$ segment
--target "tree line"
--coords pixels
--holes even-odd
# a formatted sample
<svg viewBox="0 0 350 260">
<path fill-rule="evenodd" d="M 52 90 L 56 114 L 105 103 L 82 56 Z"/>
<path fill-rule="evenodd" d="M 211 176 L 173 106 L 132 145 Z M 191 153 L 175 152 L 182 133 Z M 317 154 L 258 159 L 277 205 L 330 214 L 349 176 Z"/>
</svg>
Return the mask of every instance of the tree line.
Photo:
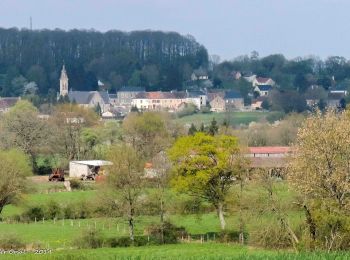
<svg viewBox="0 0 350 260">
<path fill-rule="evenodd" d="M 254 51 L 249 55 L 242 55 L 230 61 L 226 61 L 219 63 L 217 59 L 211 59 L 211 64 L 213 67 L 212 77 L 215 88 L 234 88 L 240 91 L 249 104 L 250 101 L 248 94 L 251 89 L 250 84 L 243 79 L 236 80 L 232 72 L 239 72 L 244 76 L 255 74 L 259 77 L 264 77 L 273 79 L 276 83 L 277 87 L 277 91 L 273 91 L 269 99 L 269 104 L 265 104 L 267 108 L 288 112 L 294 111 L 299 112 L 306 110 L 306 99 L 317 99 L 321 100 L 320 109 L 324 108 L 328 90 L 334 88 L 339 87 L 346 89 L 350 89 L 350 61 L 343 57 L 339 56 L 331 56 L 323 60 L 315 56 L 302 57 L 298 57 L 294 59 L 288 59 L 281 54 L 275 54 L 260 58 L 258 53 Z M 309 88 L 314 85 L 319 87 L 313 88 Z"/>
<path fill-rule="evenodd" d="M 174 32 L 146 31 L 134 31 L 129 33 L 118 31 L 109 31 L 104 33 L 92 30 L 76 30 L 66 31 L 58 29 L 54 30 L 21 30 L 14 28 L 8 29 L 0 28 L 0 96 L 14 96 L 23 95 L 28 89 L 28 84 L 32 83 L 30 90 L 33 92 L 33 83 L 35 92 L 41 96 L 55 96 L 58 88 L 58 81 L 62 64 L 66 64 L 70 81 L 70 87 L 76 90 L 97 90 L 99 80 L 104 83 L 104 88 L 114 91 L 124 85 L 144 86 L 148 89 L 161 89 L 166 90 L 182 88 L 182 82 L 189 79 L 193 69 L 201 66 L 206 67 L 208 62 L 207 50 L 190 35 L 184 36 Z"/>
</svg>

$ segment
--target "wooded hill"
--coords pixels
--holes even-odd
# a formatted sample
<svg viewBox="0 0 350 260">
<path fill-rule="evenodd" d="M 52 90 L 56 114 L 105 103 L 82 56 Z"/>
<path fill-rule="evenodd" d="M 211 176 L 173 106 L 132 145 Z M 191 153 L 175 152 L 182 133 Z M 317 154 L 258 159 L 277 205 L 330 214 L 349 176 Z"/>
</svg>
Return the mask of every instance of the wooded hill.
<svg viewBox="0 0 350 260">
<path fill-rule="evenodd" d="M 183 36 L 174 32 L 146 31 L 136 31 L 128 33 L 119 31 L 98 32 L 93 30 L 74 30 L 68 31 L 58 30 L 19 30 L 15 28 L 7 29 L 0 29 L 0 96 L 15 96 L 23 94 L 26 84 L 34 81 L 37 85 L 39 95 L 55 95 L 58 89 L 59 73 L 64 62 L 68 72 L 70 87 L 76 90 L 92 90 L 97 88 L 99 80 L 104 83 L 105 88 L 113 90 L 117 89 L 123 85 L 144 85 L 148 90 L 157 89 L 168 90 L 181 88 L 182 82 L 189 79 L 193 69 L 200 67 L 206 67 L 208 62 L 208 54 L 206 49 L 191 36 Z"/>
</svg>

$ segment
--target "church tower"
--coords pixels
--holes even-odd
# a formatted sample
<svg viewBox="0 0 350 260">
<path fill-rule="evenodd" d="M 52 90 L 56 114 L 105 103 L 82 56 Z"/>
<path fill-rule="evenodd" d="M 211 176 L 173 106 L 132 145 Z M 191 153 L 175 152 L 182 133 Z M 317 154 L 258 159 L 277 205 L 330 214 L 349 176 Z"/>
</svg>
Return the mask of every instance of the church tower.
<svg viewBox="0 0 350 260">
<path fill-rule="evenodd" d="M 65 65 L 63 65 L 60 78 L 60 96 L 64 96 L 68 95 L 68 77 L 66 72 Z"/>
</svg>

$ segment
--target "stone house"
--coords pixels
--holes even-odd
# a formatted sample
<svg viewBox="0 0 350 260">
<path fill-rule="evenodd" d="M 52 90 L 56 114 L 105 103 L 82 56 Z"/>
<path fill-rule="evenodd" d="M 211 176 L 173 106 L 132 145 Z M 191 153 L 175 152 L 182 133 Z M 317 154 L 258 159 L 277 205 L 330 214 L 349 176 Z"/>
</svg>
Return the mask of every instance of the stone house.
<svg viewBox="0 0 350 260">
<path fill-rule="evenodd" d="M 226 91 L 224 97 L 225 105 L 225 109 L 226 111 L 239 110 L 244 108 L 244 100 L 240 93 L 236 91 L 232 90 L 230 91 Z"/>
</svg>

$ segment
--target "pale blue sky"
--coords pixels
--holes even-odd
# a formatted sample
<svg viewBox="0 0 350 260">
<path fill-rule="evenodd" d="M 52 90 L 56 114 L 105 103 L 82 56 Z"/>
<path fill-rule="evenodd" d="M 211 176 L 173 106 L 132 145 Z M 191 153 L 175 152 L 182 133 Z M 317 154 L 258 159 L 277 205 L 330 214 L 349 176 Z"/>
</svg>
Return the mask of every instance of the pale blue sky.
<svg viewBox="0 0 350 260">
<path fill-rule="evenodd" d="M 173 31 L 193 35 L 198 41 L 206 46 L 210 54 L 218 54 L 224 59 L 230 59 L 242 54 L 249 54 L 252 50 L 256 50 L 263 56 L 274 53 L 281 53 L 291 58 L 313 54 L 324 58 L 331 55 L 339 55 L 350 58 L 350 0 L 123 0 L 0 0 L 0 27 L 29 27 L 29 17 L 33 16 L 33 29 L 54 28 L 71 29 L 75 28 L 94 29 L 102 31 L 113 29 L 125 31 L 150 29 L 154 30 Z"/>
</svg>

